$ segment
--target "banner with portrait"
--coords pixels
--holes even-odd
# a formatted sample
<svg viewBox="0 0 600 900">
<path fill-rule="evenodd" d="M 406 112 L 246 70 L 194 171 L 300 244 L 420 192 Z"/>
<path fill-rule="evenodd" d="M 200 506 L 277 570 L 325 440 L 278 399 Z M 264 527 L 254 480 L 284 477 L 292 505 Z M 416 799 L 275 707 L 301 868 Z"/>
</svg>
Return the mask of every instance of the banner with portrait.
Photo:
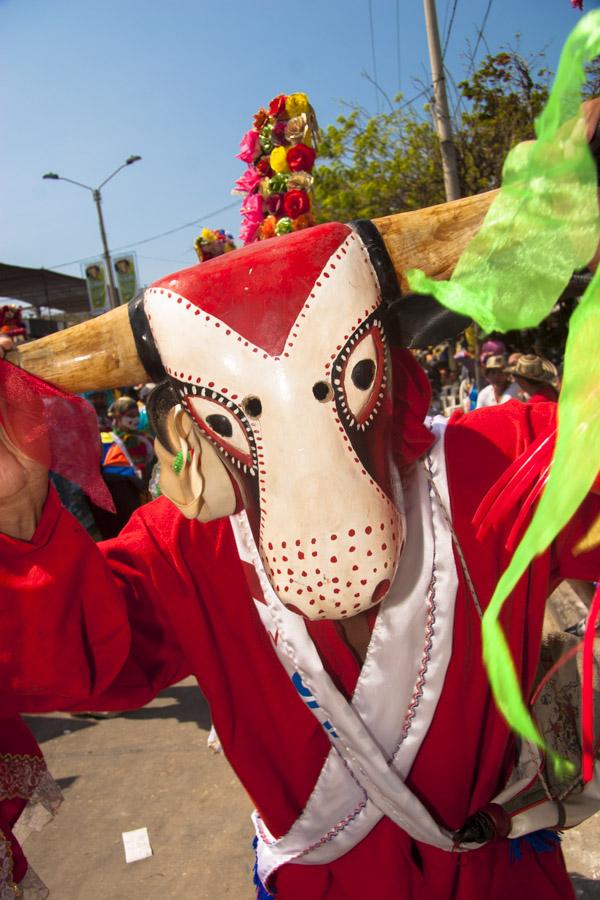
<svg viewBox="0 0 600 900">
<path fill-rule="evenodd" d="M 92 315 L 98 315 L 110 309 L 110 296 L 108 288 L 108 279 L 104 260 L 100 258 L 85 261 L 82 265 L 82 275 L 86 281 L 89 302 Z"/>
<path fill-rule="evenodd" d="M 138 283 L 137 276 L 137 270 L 135 254 L 120 255 L 113 257 L 113 268 L 118 289 L 121 304 L 126 304 L 134 297 L 137 292 Z"/>
</svg>

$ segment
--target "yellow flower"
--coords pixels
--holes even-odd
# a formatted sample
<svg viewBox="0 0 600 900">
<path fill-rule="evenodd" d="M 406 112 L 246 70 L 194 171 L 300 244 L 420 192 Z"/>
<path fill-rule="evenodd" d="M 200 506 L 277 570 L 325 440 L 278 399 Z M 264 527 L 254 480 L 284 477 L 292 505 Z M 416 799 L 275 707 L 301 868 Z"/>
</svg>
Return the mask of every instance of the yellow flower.
<svg viewBox="0 0 600 900">
<path fill-rule="evenodd" d="M 308 99 L 306 93 L 294 93 L 289 95 L 286 100 L 286 111 L 290 118 L 300 115 L 307 112 L 309 107 Z"/>
<path fill-rule="evenodd" d="M 287 163 L 287 150 L 283 147 L 276 147 L 271 153 L 269 158 L 271 169 L 277 173 L 285 173 L 290 171 Z"/>
</svg>

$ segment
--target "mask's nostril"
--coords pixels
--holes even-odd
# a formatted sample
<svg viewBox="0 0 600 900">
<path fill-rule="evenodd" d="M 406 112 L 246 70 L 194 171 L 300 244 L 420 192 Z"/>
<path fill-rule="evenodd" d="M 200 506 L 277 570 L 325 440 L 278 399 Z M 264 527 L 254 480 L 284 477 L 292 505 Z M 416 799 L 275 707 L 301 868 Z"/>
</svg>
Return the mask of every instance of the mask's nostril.
<svg viewBox="0 0 600 900">
<path fill-rule="evenodd" d="M 313 386 L 312 390 L 315 397 L 318 401 L 323 402 L 329 400 L 332 394 L 331 386 L 328 382 L 324 381 L 317 381 Z"/>
<path fill-rule="evenodd" d="M 247 415 L 253 418 L 259 418 L 262 412 L 262 405 L 260 399 L 254 396 L 246 397 L 242 402 L 242 408 Z"/>
</svg>

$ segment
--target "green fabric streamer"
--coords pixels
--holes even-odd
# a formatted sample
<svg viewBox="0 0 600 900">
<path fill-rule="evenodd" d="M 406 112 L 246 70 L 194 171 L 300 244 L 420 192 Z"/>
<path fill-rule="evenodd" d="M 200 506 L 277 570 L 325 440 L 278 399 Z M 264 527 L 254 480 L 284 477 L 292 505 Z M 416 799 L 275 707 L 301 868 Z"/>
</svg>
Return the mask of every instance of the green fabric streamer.
<svg viewBox="0 0 600 900">
<path fill-rule="evenodd" d="M 585 80 L 585 64 L 600 53 L 600 9 L 582 17 L 565 44 L 550 99 L 536 124 L 537 142 L 514 147 L 504 164 L 502 189 L 489 210 L 480 231 L 463 254 L 449 282 L 433 281 L 417 270 L 407 273 L 412 290 L 433 294 L 445 306 L 476 319 L 485 330 L 505 330 L 535 326 L 550 312 L 575 269 L 584 266 L 594 253 L 600 234 L 595 167 L 587 145 L 580 108 L 581 90 Z M 558 405 L 558 432 L 549 478 L 531 523 L 500 580 L 483 618 L 483 653 L 496 703 L 511 727 L 524 737 L 547 750 L 523 698 L 512 657 L 498 618 L 503 604 L 535 556 L 543 552 L 571 518 L 591 488 L 600 466 L 600 273 L 595 275 L 571 318 L 565 354 L 563 384 Z M 564 772 L 572 765 L 552 754 L 554 765 Z"/>
<path fill-rule="evenodd" d="M 565 354 L 564 377 L 558 405 L 558 433 L 549 478 L 533 518 L 508 567 L 501 577 L 483 618 L 483 654 L 493 692 L 499 708 L 511 726 L 522 735 L 540 746 L 544 745 L 523 700 L 519 683 L 508 647 L 498 619 L 504 602 L 535 556 L 543 552 L 566 525 L 589 492 L 600 467 L 600 355 L 596 349 L 600 343 L 600 270 L 598 270 L 571 318 Z M 563 761 L 553 756 L 554 764 L 560 769 Z"/>
<path fill-rule="evenodd" d="M 418 269 L 406 272 L 411 290 L 432 294 L 448 308 L 472 317 L 487 331 L 534 327 L 549 313 L 575 270 L 582 267 L 591 259 L 596 246 L 599 227 L 595 165 L 587 144 L 580 108 L 582 86 L 585 81 L 585 63 L 600 53 L 600 9 L 583 17 L 568 38 L 562 53 L 555 82 L 545 109 L 536 122 L 537 141 L 517 145 L 509 154 L 504 166 L 501 190 L 489 209 L 479 232 L 463 253 L 449 281 L 434 281 Z"/>
</svg>

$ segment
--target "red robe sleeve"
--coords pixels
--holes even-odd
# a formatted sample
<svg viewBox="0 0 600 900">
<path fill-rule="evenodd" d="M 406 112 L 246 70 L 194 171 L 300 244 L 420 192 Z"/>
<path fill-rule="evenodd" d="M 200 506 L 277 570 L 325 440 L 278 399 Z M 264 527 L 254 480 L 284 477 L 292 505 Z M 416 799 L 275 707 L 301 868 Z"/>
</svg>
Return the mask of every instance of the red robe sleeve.
<svg viewBox="0 0 600 900">
<path fill-rule="evenodd" d="M 459 476 L 460 510 L 456 513 L 467 531 L 471 529 L 473 538 L 477 539 L 477 528 L 471 528 L 482 498 L 482 486 L 492 487 L 512 462 L 519 464 L 526 459 L 531 446 L 537 438 L 553 431 L 556 421 L 556 404 L 552 402 L 524 403 L 513 401 L 506 404 L 452 417 L 447 440 Z M 600 515 L 600 479 L 597 475 L 592 491 L 557 537 L 551 549 L 551 578 L 554 586 L 566 578 L 596 581 L 600 578 L 600 546 L 583 553 L 577 552 L 577 546 Z M 536 485 L 533 480 L 520 494 L 516 493 L 512 509 L 504 509 L 504 520 L 498 522 L 498 543 L 502 545 L 527 498 L 528 491 Z M 531 518 L 530 514 L 519 531 L 521 537 Z M 505 549 L 510 550 L 506 563 L 512 554 L 507 541 Z M 531 506 L 532 514 L 537 503 Z"/>
<path fill-rule="evenodd" d="M 118 539 L 96 545 L 76 520 L 62 507 L 55 492 L 51 488 L 37 532 L 29 543 L 0 535 L 0 622 L 0 715 L 58 709 L 122 709 L 138 707 L 149 701 L 158 691 L 189 674 L 189 668 L 165 611 L 167 594 L 186 595 L 198 592 L 184 567 L 176 565 L 173 554 L 169 555 L 169 535 L 150 532 L 142 515 L 135 514 Z"/>
</svg>

